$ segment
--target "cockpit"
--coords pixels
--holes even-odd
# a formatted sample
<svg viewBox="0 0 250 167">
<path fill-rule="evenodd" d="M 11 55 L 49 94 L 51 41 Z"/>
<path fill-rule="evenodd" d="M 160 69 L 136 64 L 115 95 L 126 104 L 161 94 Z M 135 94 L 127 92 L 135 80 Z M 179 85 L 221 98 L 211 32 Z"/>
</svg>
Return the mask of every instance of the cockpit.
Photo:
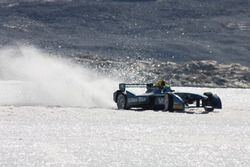
<svg viewBox="0 0 250 167">
<path fill-rule="evenodd" d="M 160 88 L 156 86 L 154 86 L 147 88 L 147 89 L 145 93 L 149 94 L 147 93 L 158 94 L 165 94 L 169 92 L 173 92 L 173 90 L 169 87 Z"/>
</svg>

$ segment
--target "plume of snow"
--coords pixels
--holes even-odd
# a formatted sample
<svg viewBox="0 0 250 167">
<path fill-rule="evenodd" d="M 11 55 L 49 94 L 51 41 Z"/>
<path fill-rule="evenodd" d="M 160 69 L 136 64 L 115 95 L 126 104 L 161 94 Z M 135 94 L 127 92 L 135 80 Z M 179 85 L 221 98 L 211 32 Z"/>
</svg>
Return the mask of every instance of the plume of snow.
<svg viewBox="0 0 250 167">
<path fill-rule="evenodd" d="M 57 106 L 78 106 L 90 108 L 95 107 L 112 107 L 114 104 L 112 100 L 112 93 L 117 87 L 117 82 L 114 81 L 103 76 L 101 77 L 89 69 L 83 67 L 64 58 L 56 56 L 50 55 L 41 50 L 31 47 L 23 46 L 18 48 L 12 47 L 4 48 L 0 50 L 0 105 L 34 105 Z"/>
</svg>

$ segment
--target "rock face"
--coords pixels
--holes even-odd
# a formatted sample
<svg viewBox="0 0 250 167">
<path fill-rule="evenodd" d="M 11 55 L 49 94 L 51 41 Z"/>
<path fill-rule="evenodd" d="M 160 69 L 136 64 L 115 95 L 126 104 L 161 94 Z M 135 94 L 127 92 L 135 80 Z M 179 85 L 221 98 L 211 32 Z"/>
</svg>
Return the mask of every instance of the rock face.
<svg viewBox="0 0 250 167">
<path fill-rule="evenodd" d="M 20 42 L 34 45 L 49 51 L 59 53 L 66 56 L 71 55 L 80 62 L 112 77 L 117 77 L 129 82 L 151 82 L 163 78 L 175 85 L 225 87 L 249 87 L 250 47 L 250 0 L 244 0 L 174 0 L 0 0 L 0 47 Z"/>
<path fill-rule="evenodd" d="M 164 61 L 170 61 L 183 64 L 188 61 L 197 60 L 216 60 L 217 62 L 226 64 L 237 63 L 250 67 L 250 44 L 250 0 L 189 0 L 185 1 L 181 0 L 0 0 L 0 45 L 6 45 L 18 42 L 31 44 L 49 50 L 58 52 L 67 56 L 76 53 L 99 55 L 101 57 L 134 57 L 153 58 Z"/>
<path fill-rule="evenodd" d="M 97 57 L 93 58 L 92 56 L 83 56 L 79 58 L 78 57 L 77 61 L 94 69 L 99 72 L 103 73 L 113 78 L 117 78 L 122 79 L 126 82 L 154 82 L 160 79 L 164 79 L 170 83 L 175 86 L 190 86 L 223 87 L 246 88 L 250 88 L 250 69 L 246 67 L 239 64 L 221 64 L 215 61 L 208 60 L 206 61 L 192 61 L 181 64 L 179 64 L 172 62 L 163 62 L 155 60 L 150 59 L 146 60 L 139 60 L 133 61 L 129 59 L 123 60 L 111 60 L 101 59 Z"/>
<path fill-rule="evenodd" d="M 182 65 L 176 65 L 177 68 L 171 71 L 171 66 L 166 69 L 172 72 L 171 73 L 170 75 L 165 75 L 167 79 L 172 80 L 173 83 L 178 85 L 181 86 L 205 86 L 228 87 L 245 87 L 245 88 L 250 86 L 250 81 L 249 74 L 250 76 L 250 71 L 248 67 L 241 66 L 240 64 L 229 64 L 231 65 L 220 64 L 215 61 L 191 61 L 193 62 L 188 62 Z"/>
</svg>

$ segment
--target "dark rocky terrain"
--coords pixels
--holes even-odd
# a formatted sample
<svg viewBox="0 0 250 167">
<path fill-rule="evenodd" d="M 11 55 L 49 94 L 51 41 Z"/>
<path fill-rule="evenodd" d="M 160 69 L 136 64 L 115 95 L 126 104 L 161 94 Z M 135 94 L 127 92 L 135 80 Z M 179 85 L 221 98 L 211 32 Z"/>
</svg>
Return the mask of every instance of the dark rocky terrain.
<svg viewBox="0 0 250 167">
<path fill-rule="evenodd" d="M 139 79 L 136 81 L 147 80 L 152 80 L 156 78 L 163 77 L 171 80 L 174 84 L 181 85 L 199 85 L 206 86 L 213 85 L 218 86 L 249 87 L 250 47 L 250 0 L 222 0 L 218 1 L 212 0 L 189 0 L 185 1 L 177 0 L 52 0 L 0 0 L 0 42 L 1 46 L 14 45 L 21 43 L 34 45 L 50 52 L 56 52 L 66 56 L 79 57 L 87 57 L 92 60 L 92 66 L 103 63 L 101 60 L 105 60 L 105 63 L 110 63 L 119 68 L 126 67 L 127 71 L 132 71 L 137 68 L 142 68 L 143 70 L 134 71 L 133 75 L 126 78 L 126 80 L 132 80 L 132 77 Z M 106 68 L 106 71 L 112 71 L 112 68 Z M 100 60 L 101 62 L 93 62 L 94 60 Z M 159 64 L 162 68 L 157 68 Z"/>
<path fill-rule="evenodd" d="M 100 59 L 99 57 L 85 55 L 75 60 L 79 63 L 84 64 L 84 66 L 90 67 L 101 73 L 112 78 L 122 79 L 127 82 L 155 82 L 160 79 L 165 79 L 171 84 L 175 86 L 187 86 L 210 87 L 220 87 L 243 88 L 250 88 L 250 68 L 236 63 L 230 64 L 221 64 L 215 61 L 189 61 L 183 64 L 180 64 L 172 62 L 164 62 L 150 59 L 148 60 L 135 60 L 127 59 L 127 61 L 115 60 Z"/>
</svg>

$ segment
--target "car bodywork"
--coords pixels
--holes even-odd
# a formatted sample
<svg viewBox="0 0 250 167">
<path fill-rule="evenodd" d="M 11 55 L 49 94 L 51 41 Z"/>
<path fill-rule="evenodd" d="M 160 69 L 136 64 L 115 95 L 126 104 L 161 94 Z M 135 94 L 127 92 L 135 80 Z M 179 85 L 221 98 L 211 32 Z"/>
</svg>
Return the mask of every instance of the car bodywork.
<svg viewBox="0 0 250 167">
<path fill-rule="evenodd" d="M 212 111 L 215 109 L 222 109 L 222 104 L 220 98 L 215 94 L 209 93 L 211 92 L 206 92 L 202 94 L 191 93 L 181 92 L 176 92 L 168 88 L 161 88 L 157 87 L 152 84 L 130 84 L 121 83 L 119 86 L 119 90 L 115 91 L 113 95 L 113 99 L 117 104 L 118 109 L 142 108 L 143 109 L 163 110 L 172 112 L 173 111 L 184 111 L 188 108 L 204 108 L 208 112 Z M 146 87 L 146 92 L 142 94 L 137 95 L 126 89 L 129 88 L 144 88 Z"/>
</svg>

